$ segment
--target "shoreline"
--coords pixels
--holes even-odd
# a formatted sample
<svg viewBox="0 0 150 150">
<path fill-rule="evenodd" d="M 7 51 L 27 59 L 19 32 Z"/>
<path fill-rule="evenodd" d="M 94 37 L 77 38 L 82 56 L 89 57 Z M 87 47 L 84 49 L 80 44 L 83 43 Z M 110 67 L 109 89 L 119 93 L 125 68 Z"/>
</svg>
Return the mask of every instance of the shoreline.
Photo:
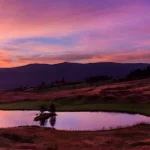
<svg viewBox="0 0 150 150">
<path fill-rule="evenodd" d="M 122 149 L 133 150 L 141 150 L 150 149 L 150 124 L 139 124 L 132 126 L 128 127 L 124 127 L 113 129 L 108 130 L 92 131 L 68 131 L 58 130 L 51 128 L 46 128 L 35 126 L 24 126 L 20 127 L 4 128 L 0 128 L 0 137 L 1 141 L 0 144 L 0 148 L 3 148 L 3 150 L 8 150 L 9 148 L 12 150 L 20 149 L 25 150 L 23 149 L 50 150 L 63 150 L 67 149 L 76 150 L 85 150 L 83 149 L 90 150 L 104 149 L 107 150 L 118 150 Z"/>
<path fill-rule="evenodd" d="M 138 114 L 148 116 L 150 116 L 150 104 L 114 104 L 116 103 L 108 104 L 72 104 L 59 104 L 54 102 L 54 103 L 56 106 L 56 112 L 110 112 L 121 113 L 134 114 Z M 0 110 L 5 111 L 39 111 L 39 106 L 43 104 L 47 105 L 47 106 L 49 105 L 49 101 L 41 101 L 43 100 L 36 102 L 31 103 L 33 102 L 24 101 L 22 102 L 16 102 L 10 103 L 0 104 Z M 39 103 L 40 101 L 40 105 Z M 63 103 L 63 100 L 62 101 Z M 42 103 L 43 102 L 45 103 Z"/>
<path fill-rule="evenodd" d="M 62 112 L 66 113 L 65 112 L 67 113 L 72 112 L 76 113 L 81 112 L 92 112 L 90 113 L 94 112 L 92 113 L 96 112 L 95 113 L 101 112 L 108 113 L 121 113 L 126 114 L 137 115 L 141 115 L 145 116 L 150 117 L 150 115 L 146 115 L 141 113 L 132 112 L 124 111 L 116 111 L 102 110 L 92 110 L 94 111 L 90 110 L 80 110 L 76 111 L 78 110 L 72 110 L 74 111 L 68 110 L 69 111 L 65 110 L 63 111 L 62 109 L 62 111 L 58 111 L 55 113 L 59 112 L 57 113 Z M 40 111 L 37 109 L 31 109 L 33 110 L 27 109 L 14 109 L 16 110 L 12 109 L 0 109 L 0 111 Z"/>
</svg>

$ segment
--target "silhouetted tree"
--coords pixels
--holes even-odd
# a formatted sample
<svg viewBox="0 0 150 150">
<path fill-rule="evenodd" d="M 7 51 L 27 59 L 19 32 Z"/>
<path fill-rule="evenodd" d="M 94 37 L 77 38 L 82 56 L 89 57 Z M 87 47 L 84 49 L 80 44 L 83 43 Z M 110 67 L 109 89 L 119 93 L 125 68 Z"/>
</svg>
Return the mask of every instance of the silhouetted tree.
<svg viewBox="0 0 150 150">
<path fill-rule="evenodd" d="M 45 105 L 40 105 L 39 109 L 41 113 L 42 113 L 47 110 L 47 106 Z"/>
<path fill-rule="evenodd" d="M 55 86 L 54 85 L 53 81 L 50 86 L 51 87 Z"/>
<path fill-rule="evenodd" d="M 22 91 L 23 89 L 23 88 L 20 84 L 19 90 Z"/>
<path fill-rule="evenodd" d="M 92 83 L 100 81 L 104 81 L 112 79 L 113 78 L 108 76 L 102 75 L 104 76 L 90 76 L 85 78 L 85 82 L 90 83 Z"/>
<path fill-rule="evenodd" d="M 56 109 L 55 104 L 51 103 L 53 104 L 50 104 L 49 110 L 51 113 L 55 113 L 56 111 Z"/>
<path fill-rule="evenodd" d="M 43 81 L 37 88 L 40 90 L 46 88 L 46 83 Z"/>
<path fill-rule="evenodd" d="M 132 71 L 127 75 L 126 79 L 129 80 L 141 79 L 145 78 L 149 78 L 150 76 L 150 66 L 146 67 L 148 68 L 141 70 L 142 69 L 137 69 L 133 71 Z"/>
<path fill-rule="evenodd" d="M 64 83 L 65 85 L 65 81 L 64 76 L 61 81 L 63 85 Z"/>
</svg>

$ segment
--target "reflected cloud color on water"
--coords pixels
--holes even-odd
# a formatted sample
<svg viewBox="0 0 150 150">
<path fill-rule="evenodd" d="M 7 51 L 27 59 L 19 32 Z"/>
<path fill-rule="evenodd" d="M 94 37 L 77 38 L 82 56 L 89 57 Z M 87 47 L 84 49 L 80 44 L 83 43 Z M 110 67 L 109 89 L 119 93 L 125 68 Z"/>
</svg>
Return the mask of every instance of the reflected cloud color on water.
<svg viewBox="0 0 150 150">
<path fill-rule="evenodd" d="M 100 112 L 58 112 L 56 118 L 48 119 L 43 126 L 47 127 L 51 127 L 51 126 L 57 129 L 64 130 L 97 130 L 114 128 L 119 126 L 123 127 L 126 126 L 130 126 L 139 123 L 150 123 L 150 117 L 145 116 L 136 114 L 135 115 L 122 113 L 118 113 Z M 37 111 L 0 111 L 0 128 L 21 126 L 30 125 L 40 125 L 40 122 L 36 122 L 35 123 L 34 118 L 39 112 Z"/>
</svg>

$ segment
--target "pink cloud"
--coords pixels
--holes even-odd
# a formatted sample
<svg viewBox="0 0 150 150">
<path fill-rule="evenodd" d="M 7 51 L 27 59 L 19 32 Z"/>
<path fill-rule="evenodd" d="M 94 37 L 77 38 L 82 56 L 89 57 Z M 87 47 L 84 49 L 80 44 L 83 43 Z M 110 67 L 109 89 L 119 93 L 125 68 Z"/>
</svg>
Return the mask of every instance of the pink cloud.
<svg viewBox="0 0 150 150">
<path fill-rule="evenodd" d="M 57 63 L 67 61 L 81 62 L 83 63 L 88 62 L 105 61 L 128 62 L 150 62 L 149 55 L 149 48 L 150 24 L 150 12 L 148 3 L 138 0 L 135 2 L 119 0 L 113 3 L 106 0 L 96 1 L 84 0 L 81 2 L 72 0 L 68 1 L 55 1 L 43 0 L 45 1 L 33 0 L 28 1 L 26 0 L 9 0 L 5 1 L 3 0 L 0 4 L 0 34 L 1 32 L 0 41 L 0 54 L 1 52 L 0 61 L 0 66 L 4 66 L 8 67 L 13 66 L 22 65 L 30 63 Z M 45 45 L 40 43 L 29 42 L 10 44 L 11 43 L 5 44 L 9 41 L 16 39 L 32 38 L 39 37 L 58 38 L 73 35 L 77 35 L 77 42 L 70 46 L 66 45 L 49 44 Z M 139 51 L 138 49 L 143 49 Z"/>
<path fill-rule="evenodd" d="M 106 62 L 108 61 L 113 62 L 123 62 L 121 63 L 129 62 L 138 63 L 142 63 L 146 62 L 149 63 L 150 61 L 150 50 L 137 50 L 139 51 L 129 52 L 121 52 L 120 50 L 120 53 L 116 53 L 108 55 L 99 56 L 95 56 L 90 60 L 88 61 L 95 62 L 101 61 Z"/>
<path fill-rule="evenodd" d="M 55 2 L 51 4 L 46 4 L 47 1 L 41 5 L 42 4 L 35 1 L 35 0 L 31 3 L 23 1 L 15 1 L 9 0 L 7 1 L 3 1 L 0 5 L 1 14 L 0 17 L 1 21 L 0 28 L 1 37 L 0 38 L 4 39 L 15 38 L 34 37 L 39 36 L 48 36 L 53 37 L 58 36 L 64 36 L 73 33 L 79 32 L 85 30 L 91 30 L 95 29 L 102 30 L 108 30 L 115 27 L 119 25 L 123 26 L 125 24 L 129 25 L 139 23 L 139 20 L 145 18 L 145 12 L 147 17 L 150 13 L 149 10 L 146 6 L 139 3 L 133 3 L 131 2 L 126 4 L 124 3 L 116 8 L 106 7 L 107 8 L 100 7 L 99 2 L 97 7 L 96 4 L 90 5 L 79 5 L 75 6 L 67 1 L 67 3 L 59 3 Z M 145 32 L 145 30 L 150 30 L 142 27 L 141 32 Z"/>
</svg>

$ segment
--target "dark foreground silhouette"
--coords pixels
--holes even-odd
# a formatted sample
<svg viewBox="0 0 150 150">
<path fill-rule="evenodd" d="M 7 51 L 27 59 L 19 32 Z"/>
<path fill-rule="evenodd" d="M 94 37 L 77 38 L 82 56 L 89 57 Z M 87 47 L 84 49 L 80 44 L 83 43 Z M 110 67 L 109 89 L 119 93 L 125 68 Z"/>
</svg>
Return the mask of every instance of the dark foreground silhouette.
<svg viewBox="0 0 150 150">
<path fill-rule="evenodd" d="M 142 69 L 146 68 L 149 64 L 143 64 L 137 63 L 139 64 L 126 63 L 128 64 L 116 63 L 106 62 L 104 63 L 92 63 L 88 64 L 68 63 L 62 63 L 54 65 L 40 64 L 32 64 L 24 66 L 12 68 L 0 68 L 0 88 L 4 89 L 8 89 L 20 87 L 20 85 L 23 87 L 37 86 L 44 81 L 45 83 L 49 84 L 55 81 L 61 80 L 63 76 L 67 82 L 74 81 L 84 81 L 85 78 L 91 76 L 98 76 L 105 75 L 115 77 L 123 77 L 127 75 L 130 72 L 136 69 Z"/>
<path fill-rule="evenodd" d="M 54 104 L 52 103 L 51 103 L 48 110 L 50 112 L 48 113 L 44 113 L 44 112 L 46 108 L 47 107 L 42 105 L 40 108 L 40 114 L 34 118 L 34 121 L 39 121 L 40 122 L 40 126 L 46 126 L 48 119 L 49 121 L 51 126 L 53 129 L 56 123 L 56 116 L 57 116 L 56 112 L 56 108 Z"/>
<path fill-rule="evenodd" d="M 1 148 L 0 149 L 5 150 L 20 150 L 30 149 L 41 150 L 149 150 L 150 148 L 150 125 L 146 124 L 139 124 L 141 125 L 136 125 L 132 127 L 120 128 L 115 129 L 107 131 L 81 131 L 83 132 L 75 131 L 61 131 L 51 128 L 40 128 L 35 126 L 31 127 L 22 127 L 8 128 L 0 129 Z"/>
</svg>

